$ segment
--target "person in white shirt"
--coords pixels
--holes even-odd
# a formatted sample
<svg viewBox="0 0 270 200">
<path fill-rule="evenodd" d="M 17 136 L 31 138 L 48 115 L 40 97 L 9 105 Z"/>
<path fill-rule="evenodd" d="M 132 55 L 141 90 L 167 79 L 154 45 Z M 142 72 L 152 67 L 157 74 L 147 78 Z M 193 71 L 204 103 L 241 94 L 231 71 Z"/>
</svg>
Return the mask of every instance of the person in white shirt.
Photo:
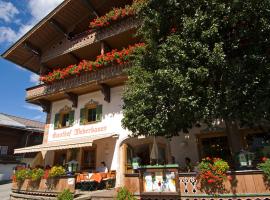
<svg viewBox="0 0 270 200">
<path fill-rule="evenodd" d="M 97 169 L 97 172 L 101 172 L 106 173 L 108 172 L 108 169 L 105 162 L 103 162 L 105 161 L 101 162 L 101 167 L 100 165 Z"/>
</svg>

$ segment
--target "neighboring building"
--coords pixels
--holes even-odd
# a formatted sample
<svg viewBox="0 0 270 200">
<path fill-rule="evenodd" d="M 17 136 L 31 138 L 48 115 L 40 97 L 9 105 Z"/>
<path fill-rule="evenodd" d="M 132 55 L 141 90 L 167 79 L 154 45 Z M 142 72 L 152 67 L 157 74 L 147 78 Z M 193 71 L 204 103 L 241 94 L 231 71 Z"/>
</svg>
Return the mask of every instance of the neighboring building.
<svg viewBox="0 0 270 200">
<path fill-rule="evenodd" d="M 42 152 L 44 160 L 38 164 L 49 165 L 64 164 L 73 159 L 78 160 L 80 171 L 88 171 L 96 169 L 102 161 L 105 161 L 109 169 L 117 171 L 117 186 L 124 185 L 125 173 L 132 173 L 132 158 L 137 154 L 141 159 L 143 164 L 149 164 L 153 138 L 130 138 L 131 133 L 123 128 L 121 124 L 123 103 L 122 98 L 125 82 L 128 78 L 124 71 L 125 67 L 129 67 L 128 63 L 121 64 L 116 60 L 106 63 L 101 59 L 105 52 L 109 52 L 113 49 L 121 49 L 138 43 L 139 39 L 134 36 L 138 23 L 131 15 L 120 20 L 115 20 L 106 26 L 89 30 L 89 22 L 99 16 L 103 16 L 115 7 L 122 7 L 127 4 L 131 4 L 131 0 L 115 1 L 106 0 L 102 1 L 66 0 L 27 33 L 2 55 L 6 59 L 19 65 L 37 74 L 41 74 L 45 83 L 27 89 L 26 98 L 28 102 L 42 106 L 47 115 L 43 144 L 36 146 L 16 149 L 15 153 L 21 154 L 32 152 Z M 159 163 L 172 163 L 172 155 L 182 167 L 187 156 L 195 163 L 205 156 L 220 156 L 226 159 L 231 160 L 227 141 L 223 125 L 219 125 L 215 130 L 210 130 L 203 126 L 199 128 L 192 129 L 189 134 L 183 134 L 170 140 L 160 137 L 156 138 L 159 151 Z M 242 147 L 251 151 L 269 153 L 270 145 L 270 137 L 268 131 L 247 129 L 241 131 L 241 142 Z M 85 59 L 93 61 L 100 58 L 99 64 L 80 62 Z M 56 69 L 66 69 L 56 71 Z"/>
<path fill-rule="evenodd" d="M 38 153 L 27 153 L 18 155 L 14 155 L 14 149 L 26 147 L 41 144 L 43 139 L 44 127 L 44 123 L 19 117 L 9 115 L 0 113 L 0 180 L 9 180 L 11 177 L 13 169 L 16 165 L 21 164 L 31 165 L 35 159 Z"/>
</svg>

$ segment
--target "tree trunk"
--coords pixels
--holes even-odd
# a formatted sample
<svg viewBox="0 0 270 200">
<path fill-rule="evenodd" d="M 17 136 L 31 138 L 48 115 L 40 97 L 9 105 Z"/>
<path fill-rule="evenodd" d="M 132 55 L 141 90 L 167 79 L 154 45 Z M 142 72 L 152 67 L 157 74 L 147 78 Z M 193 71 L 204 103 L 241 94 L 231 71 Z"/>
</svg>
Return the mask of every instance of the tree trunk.
<svg viewBox="0 0 270 200">
<path fill-rule="evenodd" d="M 238 124 L 237 122 L 230 120 L 225 120 L 226 129 L 226 133 L 228 140 L 228 142 L 230 150 L 232 157 L 233 159 L 237 153 L 239 153 L 242 148 L 243 148 L 239 131 Z"/>
</svg>

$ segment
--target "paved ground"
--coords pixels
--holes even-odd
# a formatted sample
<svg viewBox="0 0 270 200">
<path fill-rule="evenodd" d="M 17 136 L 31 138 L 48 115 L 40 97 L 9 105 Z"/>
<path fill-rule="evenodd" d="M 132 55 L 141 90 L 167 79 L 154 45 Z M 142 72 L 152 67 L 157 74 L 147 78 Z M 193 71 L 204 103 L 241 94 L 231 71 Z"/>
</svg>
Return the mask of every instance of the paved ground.
<svg viewBox="0 0 270 200">
<path fill-rule="evenodd" d="M 8 184 L 4 184 L 0 185 L 0 200 L 9 200 L 9 196 L 11 191 L 11 185 L 13 184 L 9 183 Z"/>
</svg>

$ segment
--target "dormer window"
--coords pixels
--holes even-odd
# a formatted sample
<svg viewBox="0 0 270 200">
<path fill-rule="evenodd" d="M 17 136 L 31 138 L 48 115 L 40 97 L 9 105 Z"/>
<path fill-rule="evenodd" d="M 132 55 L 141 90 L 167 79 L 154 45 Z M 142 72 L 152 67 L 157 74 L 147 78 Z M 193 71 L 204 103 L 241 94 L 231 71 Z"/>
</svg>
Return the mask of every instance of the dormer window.
<svg viewBox="0 0 270 200">
<path fill-rule="evenodd" d="M 99 122 L 102 120 L 102 105 L 99 105 L 96 103 L 91 102 L 91 103 L 86 104 L 85 107 L 80 110 L 80 124 L 85 125 L 85 124 L 89 124 Z"/>
<path fill-rule="evenodd" d="M 60 112 L 55 114 L 54 125 L 54 129 L 66 128 L 69 127 L 73 126 L 74 120 L 74 110 L 73 110 L 69 107 L 65 106 L 64 108 L 59 111 Z"/>
</svg>

